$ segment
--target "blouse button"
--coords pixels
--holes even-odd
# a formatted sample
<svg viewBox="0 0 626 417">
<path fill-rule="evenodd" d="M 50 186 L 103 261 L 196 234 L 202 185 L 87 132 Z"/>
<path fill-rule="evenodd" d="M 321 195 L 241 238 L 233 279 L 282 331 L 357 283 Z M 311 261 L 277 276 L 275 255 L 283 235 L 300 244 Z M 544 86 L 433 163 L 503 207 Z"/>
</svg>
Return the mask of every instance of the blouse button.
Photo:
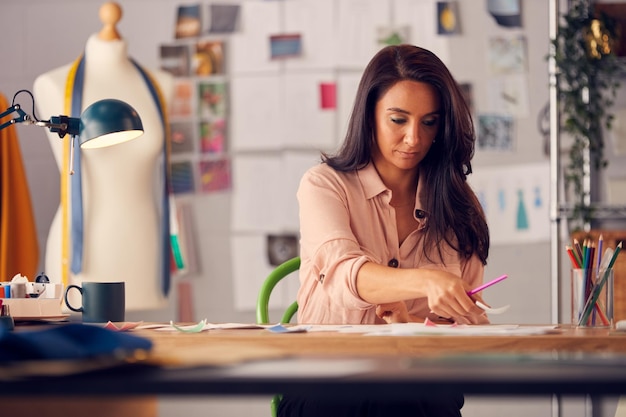
<svg viewBox="0 0 626 417">
<path fill-rule="evenodd" d="M 397 268 L 399 264 L 397 259 L 393 258 L 388 262 L 388 266 L 390 267 Z"/>
<path fill-rule="evenodd" d="M 415 217 L 419 219 L 422 219 L 426 217 L 425 211 L 418 209 L 416 210 L 415 211 Z"/>
</svg>

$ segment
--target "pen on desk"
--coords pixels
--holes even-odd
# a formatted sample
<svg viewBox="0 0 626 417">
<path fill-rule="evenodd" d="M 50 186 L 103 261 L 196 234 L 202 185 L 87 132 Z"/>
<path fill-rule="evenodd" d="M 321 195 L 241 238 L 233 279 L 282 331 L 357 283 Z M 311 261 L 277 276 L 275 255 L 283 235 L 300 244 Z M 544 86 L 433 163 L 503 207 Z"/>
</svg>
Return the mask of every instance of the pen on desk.
<svg viewBox="0 0 626 417">
<path fill-rule="evenodd" d="M 479 292 L 507 278 L 506 274 L 499 277 L 480 286 L 473 289 L 466 293 L 470 296 Z"/>
</svg>

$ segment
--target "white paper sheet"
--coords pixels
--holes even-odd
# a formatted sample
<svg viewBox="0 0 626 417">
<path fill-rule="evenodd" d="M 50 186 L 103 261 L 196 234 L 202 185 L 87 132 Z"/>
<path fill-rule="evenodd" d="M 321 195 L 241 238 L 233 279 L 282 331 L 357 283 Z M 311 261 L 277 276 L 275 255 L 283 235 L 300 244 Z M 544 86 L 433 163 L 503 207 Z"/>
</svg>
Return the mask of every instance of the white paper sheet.
<svg viewBox="0 0 626 417">
<path fill-rule="evenodd" d="M 373 56 L 381 47 L 378 43 L 377 36 L 377 28 L 388 26 L 390 21 L 390 0 L 343 0 L 337 3 L 338 9 L 337 22 L 341 22 L 338 26 L 337 47 L 336 51 L 337 57 L 336 62 L 340 68 L 348 68 L 362 70 Z"/>
<path fill-rule="evenodd" d="M 292 1 L 284 2 L 284 33 L 300 33 L 302 43 L 302 55 L 297 59 L 287 59 L 284 63 L 286 70 L 301 69 L 332 69 L 335 65 L 335 48 L 337 44 L 334 29 L 336 20 L 335 5 L 335 0 L 300 0 L 296 2 Z"/>
<path fill-rule="evenodd" d="M 291 149 L 306 149 L 327 150 L 332 149 L 337 142 L 335 124 L 337 113 L 336 109 L 323 109 L 321 105 L 321 83 L 336 83 L 335 75 L 329 71 L 319 72 L 293 73 L 289 72 L 283 75 L 281 88 L 284 112 L 281 118 L 281 128 L 280 137 L 283 138 L 282 146 Z"/>
<path fill-rule="evenodd" d="M 410 43 L 424 48 L 429 50 L 435 54 L 446 64 L 450 64 L 449 42 L 448 37 L 437 35 L 437 15 L 436 2 L 432 0 L 394 0 L 393 5 L 393 14 L 392 18 L 393 22 L 396 26 L 402 26 L 406 25 L 410 27 Z"/>
<path fill-rule="evenodd" d="M 233 33 L 230 37 L 228 51 L 230 55 L 229 68 L 231 74 L 274 72 L 280 68 L 280 61 L 271 61 L 270 48 L 270 35 L 280 33 L 281 29 L 280 2 L 256 0 L 241 1 L 240 20 L 240 31 Z"/>
<path fill-rule="evenodd" d="M 484 325 L 438 325 L 434 326 L 421 323 L 397 323 L 395 324 L 369 325 L 314 325 L 309 328 L 308 332 L 329 332 L 352 333 L 361 333 L 368 336 L 415 336 L 429 334 L 454 335 L 517 335 L 540 334 L 546 333 L 554 330 L 557 327 L 553 325 L 543 326 L 521 326 L 516 324 Z"/>
<path fill-rule="evenodd" d="M 283 229 L 284 222 L 281 213 L 293 209 L 280 207 L 285 199 L 285 192 L 282 178 L 284 177 L 282 159 L 280 155 L 260 154 L 258 155 L 237 155 L 232 158 L 233 179 L 232 200 L 233 206 L 231 220 L 232 229 L 236 232 L 275 232 Z"/>
<path fill-rule="evenodd" d="M 230 144 L 232 152 L 247 151 L 281 150 L 282 146 L 281 132 L 284 121 L 283 113 L 284 97 L 282 91 L 282 76 L 277 73 L 257 75 L 232 76 L 230 83 L 231 105 L 231 117 L 229 121 L 231 139 Z"/>
</svg>

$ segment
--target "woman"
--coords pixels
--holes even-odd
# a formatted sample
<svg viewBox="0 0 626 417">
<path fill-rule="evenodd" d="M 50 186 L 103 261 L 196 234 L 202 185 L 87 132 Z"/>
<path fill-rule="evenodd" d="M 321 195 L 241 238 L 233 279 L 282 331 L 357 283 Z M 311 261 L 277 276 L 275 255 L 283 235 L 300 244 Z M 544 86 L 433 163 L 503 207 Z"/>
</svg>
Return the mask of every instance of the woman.
<svg viewBox="0 0 626 417">
<path fill-rule="evenodd" d="M 470 111 L 457 84 L 444 64 L 432 52 L 410 45 L 386 47 L 376 54 L 365 70 L 359 86 L 345 141 L 336 155 L 323 155 L 323 163 L 309 170 L 302 179 L 298 193 L 300 209 L 301 259 L 298 321 L 304 323 L 380 323 L 386 321 L 421 321 L 443 317 L 462 323 L 487 323 L 486 315 L 465 292 L 481 284 L 489 247 L 488 228 L 481 206 L 465 179 L 471 170 L 475 139 Z"/>
<path fill-rule="evenodd" d="M 433 53 L 412 45 L 386 46 L 374 56 L 364 71 L 343 145 L 335 155 L 322 154 L 322 164 L 310 169 L 302 178 L 298 192 L 300 210 L 301 258 L 298 321 L 302 323 L 351 324 L 442 320 L 474 324 L 488 322 L 486 315 L 466 292 L 481 284 L 489 247 L 488 227 L 481 206 L 466 181 L 474 151 L 475 135 L 470 112 L 460 89 L 447 68 Z M 331 404 L 311 398 L 282 398 L 279 415 L 368 415 L 458 416 L 463 403 L 462 395 L 446 400 L 431 401 L 419 400 L 405 404 L 382 404 L 370 401 Z"/>
</svg>

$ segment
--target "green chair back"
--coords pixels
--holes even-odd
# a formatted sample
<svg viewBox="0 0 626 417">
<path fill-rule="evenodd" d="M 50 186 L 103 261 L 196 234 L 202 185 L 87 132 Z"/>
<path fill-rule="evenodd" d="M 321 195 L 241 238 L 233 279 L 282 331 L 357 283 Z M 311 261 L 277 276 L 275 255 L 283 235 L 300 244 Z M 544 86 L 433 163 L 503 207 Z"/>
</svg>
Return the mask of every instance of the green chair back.
<svg viewBox="0 0 626 417">
<path fill-rule="evenodd" d="M 277 266 L 267 277 L 261 287 L 257 300 L 256 316 L 257 324 L 270 324 L 269 315 L 269 299 L 274 288 L 281 280 L 299 269 L 300 265 L 300 257 L 295 257 Z M 285 311 L 280 323 L 289 323 L 297 311 L 299 305 L 294 301 Z M 271 417 L 277 417 L 278 406 L 282 398 L 282 394 L 275 394 L 271 400 L 270 405 Z"/>
<path fill-rule="evenodd" d="M 299 269 L 300 265 L 300 257 L 294 257 L 278 266 L 268 275 L 262 285 L 257 299 L 256 318 L 258 324 L 270 324 L 269 313 L 269 300 L 274 287 L 284 278 Z M 281 323 L 289 323 L 297 311 L 298 307 L 297 302 L 294 301 L 285 311 L 281 320 Z"/>
</svg>

